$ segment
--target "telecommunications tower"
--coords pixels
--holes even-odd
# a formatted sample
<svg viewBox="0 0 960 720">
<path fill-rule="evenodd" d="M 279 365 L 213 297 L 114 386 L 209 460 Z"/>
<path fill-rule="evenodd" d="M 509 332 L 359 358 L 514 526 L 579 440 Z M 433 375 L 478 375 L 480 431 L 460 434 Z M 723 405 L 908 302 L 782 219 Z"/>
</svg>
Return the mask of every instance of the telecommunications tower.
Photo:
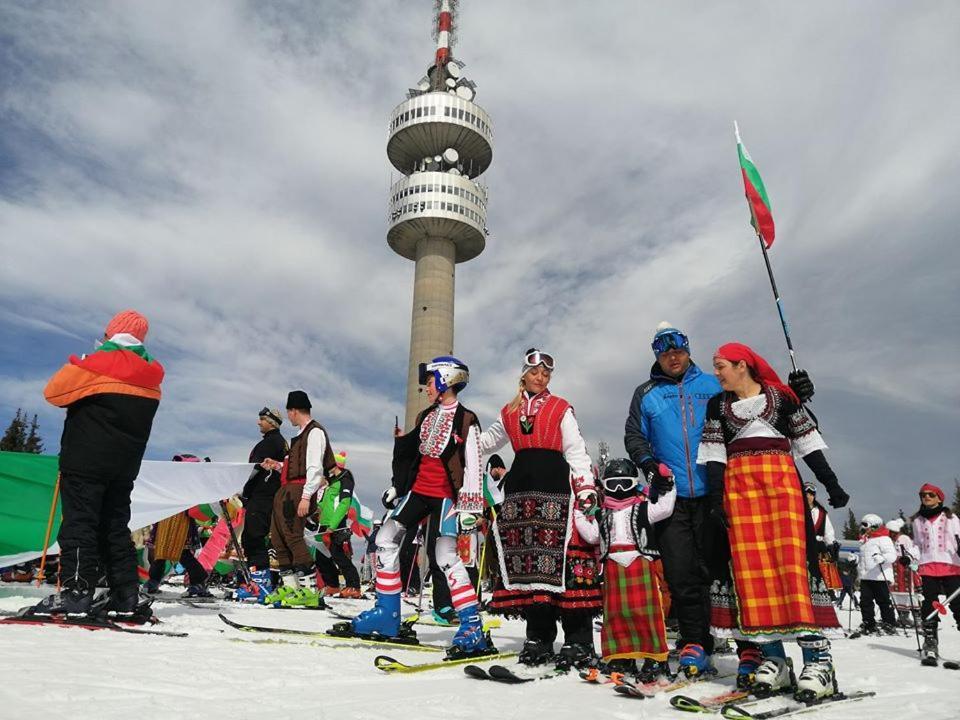
<svg viewBox="0 0 960 720">
<path fill-rule="evenodd" d="M 403 176 L 390 190 L 387 244 L 398 254 L 415 262 L 415 271 L 405 424 L 406 429 L 412 428 L 418 412 L 428 404 L 418 382 L 418 364 L 439 355 L 453 355 L 455 264 L 473 259 L 484 250 L 486 233 L 487 188 L 475 181 L 489 166 L 492 159 L 492 122 L 486 111 L 474 102 L 476 85 L 463 75 L 464 64 L 453 57 L 458 0 L 435 0 L 436 54 L 426 74 L 391 114 L 387 152 L 390 162 Z"/>
</svg>

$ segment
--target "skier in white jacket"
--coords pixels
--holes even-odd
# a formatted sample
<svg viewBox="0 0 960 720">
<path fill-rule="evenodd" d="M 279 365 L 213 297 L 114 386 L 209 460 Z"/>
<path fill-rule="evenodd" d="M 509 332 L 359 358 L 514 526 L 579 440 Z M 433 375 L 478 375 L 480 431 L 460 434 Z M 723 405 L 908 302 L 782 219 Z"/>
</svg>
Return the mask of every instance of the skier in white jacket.
<svg viewBox="0 0 960 720">
<path fill-rule="evenodd" d="M 893 577 L 893 565 L 897 558 L 897 552 L 882 519 L 877 515 L 871 513 L 864 516 L 861 522 L 861 544 L 858 565 L 861 593 L 860 601 L 863 621 L 859 630 L 860 634 L 878 634 L 874 610 L 874 602 L 880 607 L 881 625 L 879 629 L 888 634 L 896 634 L 896 619 L 891 599 L 889 584 Z"/>
</svg>

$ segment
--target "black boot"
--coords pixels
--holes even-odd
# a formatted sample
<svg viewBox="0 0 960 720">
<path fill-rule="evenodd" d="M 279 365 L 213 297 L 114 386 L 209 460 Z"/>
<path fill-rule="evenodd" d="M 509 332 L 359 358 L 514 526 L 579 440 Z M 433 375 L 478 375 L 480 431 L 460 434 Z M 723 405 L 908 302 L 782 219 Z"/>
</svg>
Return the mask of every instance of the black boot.
<svg viewBox="0 0 960 720">
<path fill-rule="evenodd" d="M 554 657 L 552 645 L 539 640 L 526 640 L 518 657 L 518 662 L 525 665 L 540 665 L 550 662 Z"/>
<path fill-rule="evenodd" d="M 593 663 L 597 661 L 592 645 L 584 643 L 572 642 L 565 642 L 558 653 L 556 660 L 556 667 L 560 670 L 568 670 L 573 667 L 580 669 L 588 667 Z"/>
<path fill-rule="evenodd" d="M 925 666 L 936 666 L 938 663 L 938 623 L 936 619 L 931 621 L 925 621 L 922 626 L 924 640 L 921 655 L 921 664 Z"/>
<path fill-rule="evenodd" d="M 65 587 L 58 593 L 48 596 L 34 606 L 21 610 L 21 616 L 41 616 L 64 615 L 77 617 L 90 616 L 93 610 L 94 590 L 83 591 L 78 589 Z"/>
<path fill-rule="evenodd" d="M 150 607 L 153 602 L 153 598 L 140 594 L 138 583 L 133 585 L 111 588 L 100 603 L 98 609 L 99 613 L 108 617 L 134 622 L 138 621 L 145 622 L 151 618 L 153 613 Z"/>
</svg>

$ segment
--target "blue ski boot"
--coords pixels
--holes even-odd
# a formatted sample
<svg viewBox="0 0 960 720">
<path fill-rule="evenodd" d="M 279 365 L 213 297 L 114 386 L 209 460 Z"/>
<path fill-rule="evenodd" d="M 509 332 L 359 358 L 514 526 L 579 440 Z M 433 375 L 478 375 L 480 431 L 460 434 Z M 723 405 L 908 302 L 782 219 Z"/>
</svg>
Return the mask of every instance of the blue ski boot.
<svg viewBox="0 0 960 720">
<path fill-rule="evenodd" d="M 252 582 L 247 584 L 240 585 L 233 595 L 233 599 L 238 601 L 259 603 L 264 604 L 266 597 L 273 592 L 270 569 L 260 570 L 251 568 L 250 574 Z"/>
<path fill-rule="evenodd" d="M 363 636 L 378 635 L 391 638 L 399 636 L 401 627 L 400 607 L 401 598 L 399 593 L 388 594 L 377 592 L 375 607 L 362 612 L 350 622 L 354 634 Z"/>
<path fill-rule="evenodd" d="M 707 673 L 711 670 L 710 657 L 701 645 L 693 643 L 689 643 L 684 646 L 679 655 L 679 669 L 685 677 L 690 678 L 698 677 Z"/>
<path fill-rule="evenodd" d="M 448 658 L 455 658 L 486 654 L 490 653 L 492 650 L 482 626 L 481 617 L 475 604 L 458 612 L 460 624 L 458 629 L 453 638 L 451 647 L 447 651 Z"/>
</svg>

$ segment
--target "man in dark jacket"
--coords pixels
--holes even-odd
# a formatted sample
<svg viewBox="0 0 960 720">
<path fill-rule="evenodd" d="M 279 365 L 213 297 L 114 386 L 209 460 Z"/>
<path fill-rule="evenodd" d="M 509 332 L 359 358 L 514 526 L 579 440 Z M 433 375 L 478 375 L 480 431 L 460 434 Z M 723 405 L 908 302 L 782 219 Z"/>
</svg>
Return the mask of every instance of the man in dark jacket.
<svg viewBox="0 0 960 720">
<path fill-rule="evenodd" d="M 108 325 L 95 353 L 81 357 L 71 356 L 68 363 L 51 378 L 44 392 L 49 403 L 67 409 L 59 457 L 62 522 L 59 532 L 61 592 L 46 598 L 30 610 L 32 614 L 48 615 L 55 614 L 88 615 L 99 611 L 131 616 L 139 607 L 139 589 L 135 549 L 129 532 L 130 498 L 161 397 L 160 386 L 165 370 L 142 346 L 148 330 L 148 319 L 130 309 L 115 316 Z M 93 604 L 100 565 L 105 569 L 110 591 L 104 603 Z"/>
<path fill-rule="evenodd" d="M 245 510 L 245 519 L 241 539 L 243 553 L 250 567 L 252 585 L 240 587 L 234 595 L 237 600 L 263 601 L 273 590 L 271 583 L 267 541 L 270 529 L 274 498 L 280 486 L 280 472 L 262 467 L 262 462 L 268 459 L 285 457 L 289 447 L 279 429 L 282 423 L 279 409 L 264 407 L 259 411 L 258 424 L 262 437 L 249 454 L 249 462 L 256 465 L 241 494 Z"/>
</svg>

